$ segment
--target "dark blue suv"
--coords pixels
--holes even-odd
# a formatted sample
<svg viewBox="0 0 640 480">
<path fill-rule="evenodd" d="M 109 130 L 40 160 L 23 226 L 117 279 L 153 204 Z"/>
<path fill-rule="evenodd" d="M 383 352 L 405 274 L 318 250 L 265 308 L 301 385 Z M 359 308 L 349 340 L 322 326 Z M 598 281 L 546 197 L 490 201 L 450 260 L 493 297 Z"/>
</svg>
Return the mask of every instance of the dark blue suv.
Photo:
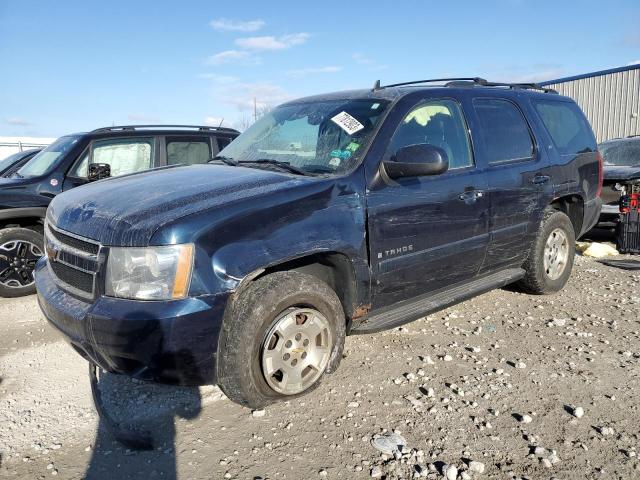
<svg viewBox="0 0 640 480">
<path fill-rule="evenodd" d="M 100 181 L 57 196 L 47 210 L 46 255 L 35 267 L 39 302 L 45 315 L 79 353 L 105 370 L 144 379 L 185 384 L 217 382 L 231 399 L 253 408 L 313 389 L 325 372 L 332 372 L 340 363 L 345 335 L 392 328 L 487 291 L 515 282 L 528 292 L 545 295 L 562 289 L 571 274 L 575 240 L 598 221 L 603 170 L 593 134 L 581 110 L 572 100 L 532 84 L 502 84 L 471 78 L 416 82 L 309 97 L 283 104 L 263 117 L 225 149 L 211 164 L 172 168 Z"/>
</svg>

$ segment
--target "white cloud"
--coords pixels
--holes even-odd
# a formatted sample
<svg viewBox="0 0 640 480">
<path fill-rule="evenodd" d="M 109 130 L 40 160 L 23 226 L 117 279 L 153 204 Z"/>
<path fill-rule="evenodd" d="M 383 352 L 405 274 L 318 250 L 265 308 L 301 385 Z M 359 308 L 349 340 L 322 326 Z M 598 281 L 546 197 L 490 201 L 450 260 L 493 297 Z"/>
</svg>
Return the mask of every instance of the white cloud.
<svg viewBox="0 0 640 480">
<path fill-rule="evenodd" d="M 224 125 L 224 118 L 222 117 L 210 116 L 206 116 L 203 121 L 205 125 L 210 126 L 219 127 Z"/>
<path fill-rule="evenodd" d="M 262 29 L 266 24 L 264 21 L 259 19 L 246 21 L 236 21 L 225 18 L 221 18 L 210 21 L 210 26 L 217 31 L 229 31 L 252 32 Z"/>
<path fill-rule="evenodd" d="M 364 65 L 368 66 L 369 70 L 375 71 L 387 69 L 389 65 L 380 64 L 363 54 L 358 52 L 352 54 L 352 58 L 357 64 Z"/>
<path fill-rule="evenodd" d="M 253 83 L 238 83 L 221 86 L 215 89 L 214 94 L 215 101 L 235 106 L 240 111 L 253 111 L 255 98 L 255 106 L 259 109 L 269 108 L 286 101 L 293 97 L 280 87 L 269 82 L 255 82 Z"/>
<path fill-rule="evenodd" d="M 202 79 L 210 80 L 215 83 L 222 84 L 227 84 L 237 82 L 239 78 L 232 76 L 228 75 L 224 75 L 213 73 L 203 73 L 196 76 Z"/>
<path fill-rule="evenodd" d="M 250 52 L 242 50 L 228 50 L 212 55 L 206 59 L 205 64 L 211 66 L 218 66 L 223 64 L 237 62 L 235 63 L 255 64 L 259 63 L 259 59 L 251 54 Z"/>
<path fill-rule="evenodd" d="M 373 61 L 372 60 L 361 53 L 353 53 L 352 58 L 356 63 L 364 65 L 368 65 L 373 63 Z"/>
<path fill-rule="evenodd" d="M 279 37 L 269 36 L 239 38 L 234 42 L 237 46 L 245 50 L 263 51 L 264 50 L 278 50 L 287 49 L 293 46 L 305 43 L 309 37 L 308 33 L 301 32 L 293 34 L 285 35 Z"/>
<path fill-rule="evenodd" d="M 626 64 L 628 65 L 625 66 L 630 66 L 640 64 L 640 59 L 639 59 L 632 61 Z"/>
<path fill-rule="evenodd" d="M 138 122 L 155 123 L 162 123 L 162 120 L 156 117 L 138 113 L 132 113 L 127 115 L 127 119 L 130 121 Z"/>
<path fill-rule="evenodd" d="M 10 117 L 5 119 L 5 123 L 10 125 L 17 126 L 29 126 L 32 124 L 31 123 L 22 118 L 18 117 Z"/>
<path fill-rule="evenodd" d="M 341 71 L 343 67 L 337 66 L 325 66 L 327 67 L 306 68 L 302 69 L 290 70 L 286 72 L 287 75 L 293 77 L 302 77 L 315 74 L 330 73 L 335 73 Z"/>
</svg>

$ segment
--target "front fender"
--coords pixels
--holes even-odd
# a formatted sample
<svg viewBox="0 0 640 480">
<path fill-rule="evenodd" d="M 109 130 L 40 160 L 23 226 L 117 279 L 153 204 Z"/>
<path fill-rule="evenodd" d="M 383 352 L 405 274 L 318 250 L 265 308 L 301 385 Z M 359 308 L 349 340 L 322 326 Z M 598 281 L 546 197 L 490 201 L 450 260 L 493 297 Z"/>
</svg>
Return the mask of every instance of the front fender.
<svg viewBox="0 0 640 480">
<path fill-rule="evenodd" d="M 191 242 L 196 245 L 196 256 L 190 295 L 211 294 L 235 290 L 243 279 L 255 272 L 295 259 L 325 252 L 340 253 L 349 258 L 357 275 L 368 270 L 368 259 L 366 243 L 366 215 L 363 174 L 356 172 L 348 177 L 337 179 L 319 179 L 304 183 L 294 188 L 275 192 L 212 211 L 204 212 L 181 219 L 175 224 L 166 226 L 154 234 L 152 244 Z"/>
</svg>

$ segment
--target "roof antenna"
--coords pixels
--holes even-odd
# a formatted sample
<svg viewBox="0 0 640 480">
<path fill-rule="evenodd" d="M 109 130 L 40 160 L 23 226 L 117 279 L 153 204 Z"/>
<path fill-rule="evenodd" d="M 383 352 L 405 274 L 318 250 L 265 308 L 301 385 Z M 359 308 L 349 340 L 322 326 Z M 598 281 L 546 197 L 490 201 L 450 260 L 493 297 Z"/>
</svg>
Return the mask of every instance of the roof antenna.
<svg viewBox="0 0 640 480">
<path fill-rule="evenodd" d="M 375 91 L 380 89 L 381 87 L 380 81 L 379 79 L 375 81 L 372 91 Z"/>
</svg>

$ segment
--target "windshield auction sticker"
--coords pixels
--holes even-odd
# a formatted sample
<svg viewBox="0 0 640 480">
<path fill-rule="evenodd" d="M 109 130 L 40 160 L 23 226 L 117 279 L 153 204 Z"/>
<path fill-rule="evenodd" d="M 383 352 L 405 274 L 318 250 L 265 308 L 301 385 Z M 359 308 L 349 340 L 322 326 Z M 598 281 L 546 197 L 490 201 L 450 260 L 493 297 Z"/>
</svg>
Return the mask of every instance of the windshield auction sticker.
<svg viewBox="0 0 640 480">
<path fill-rule="evenodd" d="M 343 110 L 342 112 L 338 114 L 331 118 L 331 120 L 345 131 L 348 135 L 352 135 L 357 132 L 363 129 L 364 127 L 358 120 Z"/>
</svg>

